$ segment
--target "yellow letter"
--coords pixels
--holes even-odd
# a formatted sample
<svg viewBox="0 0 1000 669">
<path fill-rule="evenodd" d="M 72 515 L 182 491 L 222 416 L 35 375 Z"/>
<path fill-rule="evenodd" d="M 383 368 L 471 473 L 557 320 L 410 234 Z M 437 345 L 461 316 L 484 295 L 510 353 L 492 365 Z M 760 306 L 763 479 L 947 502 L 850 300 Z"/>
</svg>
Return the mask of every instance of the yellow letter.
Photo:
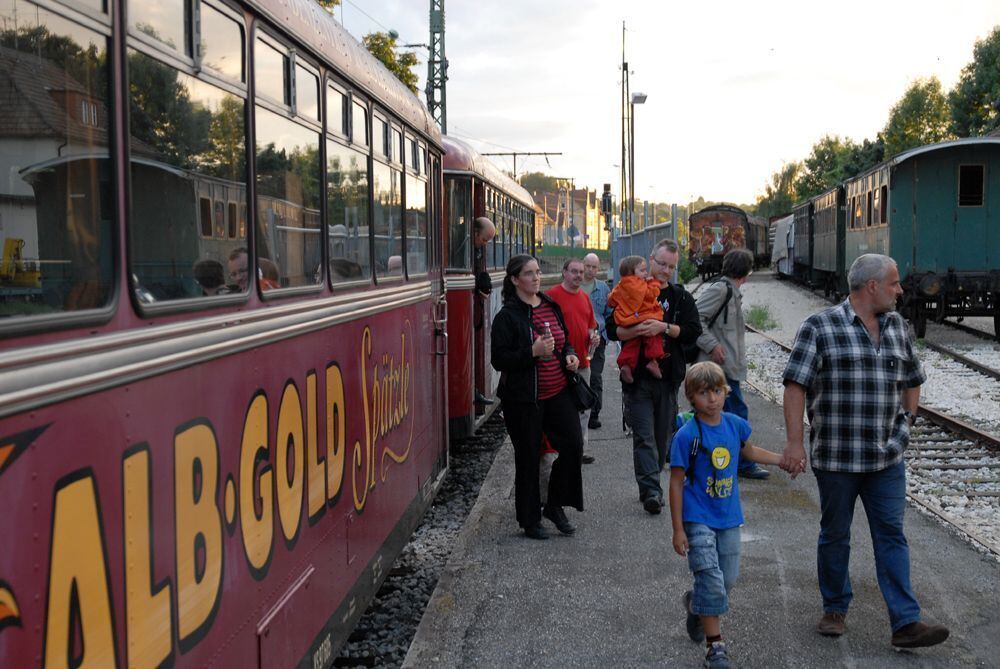
<svg viewBox="0 0 1000 669">
<path fill-rule="evenodd" d="M 253 400 L 247 412 L 243 433 L 239 471 L 240 522 L 245 553 L 253 575 L 258 580 L 265 577 L 271 554 L 273 537 L 273 511 L 272 490 L 273 474 L 269 463 L 260 469 L 259 481 L 260 515 L 256 511 L 257 492 L 254 485 L 259 482 L 256 473 L 258 459 L 268 461 L 267 434 L 268 407 L 266 395 L 258 394 Z"/>
<path fill-rule="evenodd" d="M 327 467 L 327 497 L 331 502 L 336 500 L 340 494 L 343 480 L 346 456 L 346 416 L 344 383 L 341 371 L 335 363 L 326 368 L 326 445 Z"/>
<path fill-rule="evenodd" d="M 177 570 L 178 635 L 182 652 L 196 645 L 211 624 L 221 595 L 223 559 L 221 510 L 218 505 L 219 459 L 217 442 L 211 427 L 204 423 L 197 423 L 180 430 L 175 436 L 175 510 Z"/>
<path fill-rule="evenodd" d="M 154 588 L 153 579 L 153 545 L 152 520 L 150 455 L 147 445 L 142 444 L 126 454 L 123 461 L 125 574 L 127 627 L 127 655 L 129 668 L 158 667 L 171 654 L 173 639 L 171 612 L 171 587 L 168 579 Z"/>
<path fill-rule="evenodd" d="M 325 508 L 326 494 L 326 460 L 319 456 L 317 413 L 317 375 L 313 370 L 307 374 L 306 383 L 307 396 L 306 403 L 307 418 L 306 423 L 308 436 L 305 443 L 306 453 L 306 465 L 308 473 L 308 515 L 310 522 L 314 521 L 322 512 Z"/>
<path fill-rule="evenodd" d="M 92 473 L 86 470 L 70 476 L 75 480 L 63 481 L 55 493 L 51 542 L 51 559 L 49 576 L 45 646 L 45 667 L 50 668 L 70 666 L 85 668 L 117 666 L 116 649 L 105 550 L 101 531 L 100 514 Z M 77 628 L 82 638 L 74 638 Z M 73 654 L 81 648 L 79 657 Z"/>
<path fill-rule="evenodd" d="M 300 525 L 303 497 L 304 473 L 304 441 L 301 405 L 298 392 L 294 384 L 290 382 L 285 387 L 279 409 L 276 439 L 275 468 L 276 492 L 278 511 L 282 529 L 286 542 L 290 543 L 295 540 Z M 289 463 L 293 464 L 295 470 L 290 470 Z"/>
</svg>

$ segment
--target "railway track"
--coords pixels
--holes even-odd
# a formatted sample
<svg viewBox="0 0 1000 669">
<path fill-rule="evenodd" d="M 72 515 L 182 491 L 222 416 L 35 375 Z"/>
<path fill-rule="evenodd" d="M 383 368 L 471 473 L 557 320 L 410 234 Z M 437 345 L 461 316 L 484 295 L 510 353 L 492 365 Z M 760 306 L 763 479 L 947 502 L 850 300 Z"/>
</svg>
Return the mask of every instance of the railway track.
<svg viewBox="0 0 1000 669">
<path fill-rule="evenodd" d="M 1000 341 L 1000 336 L 990 333 L 984 330 L 967 325 L 967 324 L 945 319 L 941 322 L 945 325 L 955 329 L 988 341 Z"/>
<path fill-rule="evenodd" d="M 908 498 L 923 511 L 947 524 L 967 540 L 1000 559 L 1000 515 L 995 511 L 1000 499 L 1000 439 L 960 420 L 948 416 L 932 408 L 920 405 L 905 456 L 908 473 Z M 786 353 L 790 352 L 790 346 L 749 325 L 747 330 L 778 346 Z M 748 381 L 749 385 L 774 401 L 779 401 L 775 393 Z"/>
<path fill-rule="evenodd" d="M 938 344 L 927 339 L 922 340 L 927 348 L 956 361 L 973 370 L 996 380 L 1000 381 L 1000 371 L 989 366 L 983 364 L 945 346 Z"/>
</svg>

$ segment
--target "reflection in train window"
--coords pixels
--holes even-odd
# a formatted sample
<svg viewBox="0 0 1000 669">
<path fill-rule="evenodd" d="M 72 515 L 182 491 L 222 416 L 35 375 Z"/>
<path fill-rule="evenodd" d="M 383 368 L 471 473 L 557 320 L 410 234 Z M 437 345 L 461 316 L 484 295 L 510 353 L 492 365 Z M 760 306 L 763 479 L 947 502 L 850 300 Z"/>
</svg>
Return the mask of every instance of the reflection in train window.
<svg viewBox="0 0 1000 669">
<path fill-rule="evenodd" d="M 402 274 L 401 235 L 400 227 L 402 219 L 400 184 L 400 171 L 376 161 L 373 168 L 374 216 L 374 259 L 377 276 Z"/>
<path fill-rule="evenodd" d="M 368 115 L 367 108 L 359 102 L 355 101 L 352 107 L 353 111 L 352 122 L 352 139 L 353 143 L 363 146 L 368 146 L 368 127 L 367 123 Z"/>
<path fill-rule="evenodd" d="M 0 213 L 4 272 L 0 278 L 0 317 L 23 316 L 100 308 L 109 302 L 113 277 L 114 190 L 109 160 L 108 39 L 28 2 L 7 0 L 3 14 L 17 17 L 17 23 L 0 24 L 0 88 L 3 92 L 0 151 Z"/>
<path fill-rule="evenodd" d="M 346 125 L 345 103 L 347 98 L 340 90 L 328 84 L 326 96 L 326 131 L 341 136 L 347 136 L 348 132 Z"/>
<path fill-rule="evenodd" d="M 372 130 L 373 145 L 376 155 L 388 158 L 389 152 L 387 137 L 387 125 L 385 121 L 378 116 L 373 116 L 373 132 Z"/>
<path fill-rule="evenodd" d="M 202 62 L 225 76 L 240 82 L 245 81 L 244 64 L 244 36 L 243 26 L 203 1 L 200 5 L 201 35 L 200 49 Z"/>
<path fill-rule="evenodd" d="M 266 96 L 276 101 L 286 105 L 290 104 L 290 93 L 288 83 L 288 57 L 284 52 L 277 49 L 268 42 L 258 38 L 255 43 L 254 59 L 254 78 L 257 94 Z"/>
<path fill-rule="evenodd" d="M 133 31 L 150 37 L 165 46 L 187 56 L 191 56 L 190 3 L 186 0 L 134 0 L 128 3 L 128 12 L 130 27 Z"/>
<path fill-rule="evenodd" d="M 131 49 L 128 54 L 130 81 L 131 179 L 130 256 L 133 285 L 140 302 L 155 302 L 215 295 L 245 290 L 246 283 L 218 275 L 235 249 L 246 245 L 245 234 L 232 239 L 226 232 L 225 203 L 246 204 L 244 100 Z"/>
<path fill-rule="evenodd" d="M 427 242 L 428 230 L 426 182 L 412 175 L 407 174 L 406 179 L 406 244 L 407 250 L 406 265 L 408 276 L 427 272 Z"/>
<path fill-rule="evenodd" d="M 234 202 L 228 202 L 227 223 L 228 226 L 227 235 L 230 239 L 235 239 L 237 235 L 237 223 L 238 219 L 237 214 L 237 204 Z"/>
<path fill-rule="evenodd" d="M 255 230 L 256 250 L 260 272 L 258 277 L 262 290 L 309 285 L 322 281 L 322 247 L 320 217 L 320 192 L 321 172 L 318 134 L 258 105 L 256 112 L 257 209 Z"/>
<path fill-rule="evenodd" d="M 371 276 L 369 249 L 368 220 L 369 187 L 368 182 L 368 155 L 327 140 L 327 200 L 328 224 L 327 231 L 331 282 L 338 283 L 363 279 Z"/>
<path fill-rule="evenodd" d="M 295 69 L 296 109 L 297 114 L 313 120 L 319 121 L 319 95 L 318 91 L 319 81 L 318 77 L 307 69 L 297 64 Z"/>
</svg>

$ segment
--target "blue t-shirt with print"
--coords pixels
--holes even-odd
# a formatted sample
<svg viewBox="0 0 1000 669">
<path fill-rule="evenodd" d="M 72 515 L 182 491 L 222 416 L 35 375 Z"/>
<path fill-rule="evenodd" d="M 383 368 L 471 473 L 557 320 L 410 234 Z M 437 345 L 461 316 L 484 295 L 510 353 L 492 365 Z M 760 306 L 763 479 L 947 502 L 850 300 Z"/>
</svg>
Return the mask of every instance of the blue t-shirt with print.
<svg viewBox="0 0 1000 669">
<path fill-rule="evenodd" d="M 744 522 L 739 495 L 737 472 L 741 443 L 746 441 L 751 433 L 751 426 L 746 420 L 733 414 L 722 412 L 720 424 L 713 426 L 696 419 L 690 420 L 674 434 L 671 450 L 670 467 L 688 470 L 692 443 L 700 437 L 699 451 L 694 460 L 694 476 L 686 479 L 683 491 L 683 521 L 700 523 L 719 530 L 741 526 Z"/>
</svg>

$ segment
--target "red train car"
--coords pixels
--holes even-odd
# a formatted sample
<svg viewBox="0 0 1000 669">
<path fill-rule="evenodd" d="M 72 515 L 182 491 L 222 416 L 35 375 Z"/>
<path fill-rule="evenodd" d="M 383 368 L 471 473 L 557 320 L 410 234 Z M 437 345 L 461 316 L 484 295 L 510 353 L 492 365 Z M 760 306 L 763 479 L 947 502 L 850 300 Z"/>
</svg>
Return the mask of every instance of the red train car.
<svg viewBox="0 0 1000 669">
<path fill-rule="evenodd" d="M 748 247 L 748 238 L 753 238 L 747 214 L 741 208 L 725 205 L 713 205 L 700 210 L 690 216 L 689 243 L 689 258 L 697 266 L 702 279 L 717 274 L 721 271 L 723 257 L 728 250 Z"/>
<path fill-rule="evenodd" d="M 500 292 L 506 263 L 513 255 L 534 252 L 535 204 L 528 192 L 465 142 L 451 137 L 444 137 L 444 203 L 447 258 L 448 352 L 448 384 L 449 430 L 452 438 L 462 438 L 469 435 L 488 416 L 495 404 L 495 393 L 499 377 L 489 364 L 490 324 L 502 305 Z M 474 247 L 473 219 L 484 215 L 495 223 L 497 234 L 489 244 L 478 252 Z M 489 274 L 493 290 L 487 297 L 476 289 L 476 275 L 482 272 Z"/>
<path fill-rule="evenodd" d="M 12 93 L 0 100 L 0 164 L 9 178 L 0 183 L 4 246 L 15 250 L 0 279 L 0 508 L 0 667 L 328 667 L 429 504 L 447 469 L 441 137 L 423 106 L 316 4 L 308 0 L 183 3 L 130 0 L 127 14 L 122 2 L 13 2 L 19 20 L 0 31 L 0 78 Z"/>
</svg>

